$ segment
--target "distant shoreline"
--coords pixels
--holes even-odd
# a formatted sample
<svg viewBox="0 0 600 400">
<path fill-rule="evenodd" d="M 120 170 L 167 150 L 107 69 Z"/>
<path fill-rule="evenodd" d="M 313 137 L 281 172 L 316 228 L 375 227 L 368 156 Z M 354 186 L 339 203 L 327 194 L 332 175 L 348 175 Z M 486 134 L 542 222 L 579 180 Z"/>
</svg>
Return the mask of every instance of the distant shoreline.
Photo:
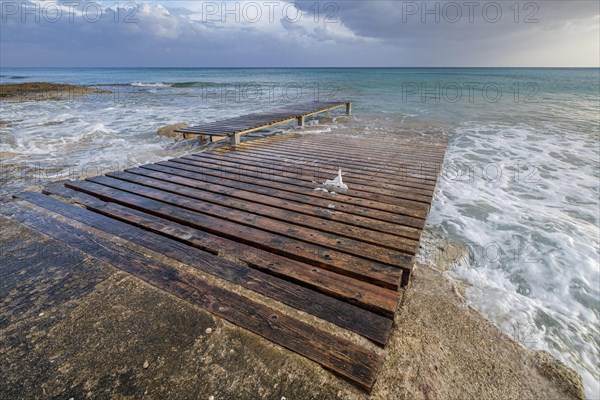
<svg viewBox="0 0 600 400">
<path fill-rule="evenodd" d="M 27 83 L 7 84 L 0 84 L 0 101 L 13 102 L 56 100 L 66 100 L 78 96 L 93 94 L 107 94 L 112 92 L 92 87 L 81 86 L 68 84 L 62 84 L 43 82 L 31 82 Z"/>
</svg>

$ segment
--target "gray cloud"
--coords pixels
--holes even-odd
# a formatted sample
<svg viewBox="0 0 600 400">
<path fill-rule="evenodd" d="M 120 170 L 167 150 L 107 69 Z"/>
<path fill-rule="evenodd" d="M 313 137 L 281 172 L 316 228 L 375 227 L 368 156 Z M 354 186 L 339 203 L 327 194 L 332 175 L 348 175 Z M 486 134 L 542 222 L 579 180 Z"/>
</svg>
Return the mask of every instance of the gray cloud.
<svg viewBox="0 0 600 400">
<path fill-rule="evenodd" d="M 201 12 L 210 3 L 169 1 L 143 2 L 137 10 L 121 8 L 116 16 L 109 3 L 103 3 L 102 18 L 94 22 L 96 6 L 83 1 L 77 10 L 88 7 L 88 15 L 75 14 L 71 21 L 64 13 L 60 20 L 52 22 L 42 14 L 38 23 L 34 19 L 35 13 L 26 15 L 27 19 L 23 22 L 22 8 L 15 12 L 3 0 L 0 24 L 0 65 L 7 66 L 480 66 L 530 66 L 599 65 L 599 3 L 594 1 L 553 1 L 519 2 L 519 15 L 515 16 L 514 1 L 479 2 L 470 9 L 466 2 L 406 2 L 385 0 L 320 2 L 319 14 L 315 14 L 314 0 L 296 2 L 304 12 L 299 21 L 291 21 L 282 17 L 281 9 L 294 10 L 286 3 L 280 2 L 272 20 L 263 6 L 262 18 L 251 22 L 242 15 L 238 23 L 229 14 L 227 22 L 221 22 L 218 11 L 204 17 Z M 332 15 L 337 22 L 324 22 L 327 15 Z M 438 9 L 438 13 L 423 13 L 424 5 L 429 11 Z M 248 3 L 238 3 L 240 12 Z M 235 2 L 230 1 L 227 7 L 235 7 Z M 28 3 L 29 8 L 35 7 L 35 3 Z M 123 20 L 131 13 L 129 22 Z M 531 24 L 523 21 L 529 16 Z M 495 13 L 499 7 L 503 15 Z"/>
</svg>

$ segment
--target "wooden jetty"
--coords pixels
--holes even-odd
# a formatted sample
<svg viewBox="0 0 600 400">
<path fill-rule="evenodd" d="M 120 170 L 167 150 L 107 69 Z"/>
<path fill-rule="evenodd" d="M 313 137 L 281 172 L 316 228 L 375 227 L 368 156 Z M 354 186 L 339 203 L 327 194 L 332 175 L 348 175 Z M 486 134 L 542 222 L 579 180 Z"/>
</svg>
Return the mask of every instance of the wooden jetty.
<svg viewBox="0 0 600 400">
<path fill-rule="evenodd" d="M 322 365 L 367 391 L 374 385 L 401 296 L 403 285 L 407 285 L 446 150 L 446 138 L 411 135 L 365 139 L 339 135 L 289 134 L 259 139 L 83 180 L 50 185 L 40 193 L 19 193 L 9 217 L 80 250 L 138 278 Z M 207 274 L 218 281 L 236 285 L 258 296 L 302 312 L 375 344 L 369 346 L 299 319 L 258 300 L 202 277 Z M 341 191 L 323 186 L 324 181 L 335 177 L 340 167 L 349 190 Z M 152 257 L 122 245 L 123 241 L 162 256 Z M 166 263 L 167 259 L 183 264 L 185 268 Z"/>
<path fill-rule="evenodd" d="M 310 102 L 278 109 L 270 112 L 256 113 L 228 119 L 224 121 L 217 121 L 203 124 L 182 129 L 175 131 L 183 134 L 184 138 L 189 138 L 195 136 L 208 136 L 212 140 L 216 137 L 229 137 L 231 145 L 238 145 L 240 142 L 240 135 L 293 121 L 297 121 L 299 126 L 304 127 L 306 117 L 323 113 L 342 107 L 346 107 L 346 113 L 350 116 L 352 108 L 352 102 Z"/>
</svg>

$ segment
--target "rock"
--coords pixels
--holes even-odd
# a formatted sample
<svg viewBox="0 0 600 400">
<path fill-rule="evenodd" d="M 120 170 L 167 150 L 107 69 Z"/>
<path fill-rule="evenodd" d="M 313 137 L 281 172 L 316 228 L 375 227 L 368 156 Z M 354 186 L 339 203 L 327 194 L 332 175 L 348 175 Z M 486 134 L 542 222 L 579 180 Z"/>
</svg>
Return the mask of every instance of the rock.
<svg viewBox="0 0 600 400">
<path fill-rule="evenodd" d="M 189 124 L 183 123 L 179 123 L 175 124 L 172 124 L 164 126 L 160 128 L 159 128 L 157 132 L 159 136 L 163 136 L 175 138 L 181 138 L 183 134 L 176 132 L 175 131 L 175 130 L 182 129 L 189 126 Z"/>
<path fill-rule="evenodd" d="M 8 84 L 0 84 L 0 98 L 2 101 L 17 102 L 55 100 L 67 100 L 72 99 L 77 96 L 96 94 L 108 94 L 112 92 L 92 87 L 81 86 L 43 82 L 28 82 L 30 83 Z"/>
<path fill-rule="evenodd" d="M 212 332 L 212 328 L 208 328 L 204 331 L 208 334 L 210 334 Z"/>
<path fill-rule="evenodd" d="M 581 376 L 574 371 L 563 364 L 546 351 L 537 351 L 535 354 L 535 365 L 540 373 L 565 392 L 574 398 L 584 400 L 585 398 L 585 390 Z"/>
<path fill-rule="evenodd" d="M 149 367 L 149 362 L 147 361 L 145 361 L 143 365 L 143 368 L 146 369 Z"/>
<path fill-rule="evenodd" d="M 193 147 L 197 147 L 203 145 L 205 142 L 202 136 L 198 136 L 190 138 L 179 140 L 173 143 L 168 146 L 167 147 L 168 150 L 181 150 L 187 148 L 192 149 Z"/>
<path fill-rule="evenodd" d="M 53 126 L 60 125 L 64 123 L 64 121 L 48 121 L 50 122 L 43 123 L 38 126 Z"/>
</svg>

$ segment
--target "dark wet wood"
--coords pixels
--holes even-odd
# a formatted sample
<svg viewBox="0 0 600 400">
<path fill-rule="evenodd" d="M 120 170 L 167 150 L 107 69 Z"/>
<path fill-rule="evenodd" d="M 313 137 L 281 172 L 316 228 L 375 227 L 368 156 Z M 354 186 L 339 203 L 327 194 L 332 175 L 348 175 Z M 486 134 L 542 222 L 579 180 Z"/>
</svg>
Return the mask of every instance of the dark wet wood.
<svg viewBox="0 0 600 400">
<path fill-rule="evenodd" d="M 222 161 L 234 162 L 243 165 L 255 165 L 284 172 L 286 175 L 296 177 L 309 177 L 312 181 L 316 179 L 323 181 L 336 174 L 338 170 L 328 165 L 320 165 L 315 163 L 301 162 L 295 162 L 283 158 L 275 159 L 273 155 L 269 156 L 257 154 L 247 154 L 219 149 L 210 153 L 206 152 L 184 157 L 188 159 L 201 158 L 210 162 L 218 163 Z M 429 183 L 425 183 L 415 178 L 392 181 L 389 177 L 387 180 L 381 179 L 375 180 L 376 175 L 351 173 L 346 172 L 344 176 L 344 180 L 349 183 L 355 183 L 369 187 L 382 188 L 390 190 L 408 190 L 417 189 L 418 192 L 427 195 L 431 195 L 435 189 L 435 185 Z"/>
<path fill-rule="evenodd" d="M 363 162 L 368 156 L 361 157 L 357 154 L 353 157 L 338 156 L 334 154 L 330 156 L 323 156 L 321 150 L 298 147 L 299 148 L 287 148 L 267 145 L 254 148 L 246 145 L 240 152 L 245 151 L 269 155 L 276 155 L 290 159 L 309 160 L 320 159 L 322 158 L 326 160 L 321 162 L 332 166 L 346 168 L 351 168 L 362 173 L 369 173 L 381 177 L 393 175 L 397 181 L 410 180 L 425 184 L 437 181 L 440 164 L 429 162 L 406 160 L 402 163 L 396 164 L 390 161 L 389 163 L 378 163 L 371 159 L 368 164 Z M 395 157 L 402 158 L 403 154 L 399 154 Z M 330 151 L 337 153 L 340 149 Z"/>
<path fill-rule="evenodd" d="M 287 177 L 278 173 L 278 171 L 272 169 L 257 167 L 246 167 L 239 165 L 223 163 L 215 164 L 208 162 L 201 158 L 192 159 L 184 158 L 177 158 L 169 161 L 201 168 L 215 169 L 219 171 L 254 177 L 264 177 L 270 181 L 308 188 L 312 190 L 317 186 L 323 182 L 313 182 Z M 346 196 L 364 200 L 370 200 L 385 204 L 396 205 L 401 205 L 418 210 L 424 210 L 426 214 L 429 207 L 427 200 L 432 196 L 419 195 L 412 192 L 401 192 L 397 194 L 393 192 L 388 192 L 379 190 L 371 191 L 366 191 L 358 189 L 350 192 L 344 192 Z"/>
<path fill-rule="evenodd" d="M 304 204 L 312 205 L 326 210 L 330 204 L 335 205 L 335 210 L 347 213 L 353 218 L 357 216 L 396 226 L 399 232 L 403 227 L 418 229 L 422 229 L 424 225 L 424 218 L 406 216 L 400 213 L 393 213 L 344 202 L 344 198 L 340 196 L 329 196 L 313 190 L 296 190 L 292 188 L 288 191 L 285 186 L 271 187 L 268 182 L 264 183 L 259 180 L 247 179 L 233 175 L 230 179 L 223 178 L 218 171 L 193 169 L 174 163 L 173 167 L 157 164 L 142 165 L 139 169 L 126 170 L 130 172 L 143 174 L 147 171 L 157 171 L 171 175 L 189 178 L 197 181 L 208 182 L 234 188 L 238 188 L 279 198 L 285 201 L 293 201 Z"/>
<path fill-rule="evenodd" d="M 167 193 L 161 194 L 148 189 L 129 186 L 131 190 L 138 190 L 142 195 L 127 191 L 117 189 L 92 182 L 83 181 L 66 183 L 67 187 L 95 196 L 105 201 L 115 202 L 154 215 L 182 224 L 194 227 L 221 236 L 231 239 L 303 262 L 318 266 L 340 274 L 392 289 L 398 288 L 402 271 L 399 267 L 372 261 L 359 257 L 275 234 L 251 227 L 254 217 L 249 213 L 246 218 L 247 225 L 237 224 L 233 222 L 192 211 L 200 202 L 182 198 L 175 201 L 180 204 L 174 205 L 151 199 L 152 196 L 157 197 L 168 198 L 176 196 Z M 410 264 L 406 263 L 403 267 L 410 270 Z"/>
<path fill-rule="evenodd" d="M 167 237 L 214 254 L 226 254 L 241 261 L 251 267 L 272 275 L 283 278 L 357 306 L 391 318 L 396 311 L 400 297 L 396 291 L 384 289 L 359 280 L 349 278 L 341 279 L 339 275 L 326 270 L 287 258 L 193 228 L 179 224 L 117 204 L 104 202 L 93 196 L 66 188 L 61 185 L 50 185 L 44 189 L 45 193 L 56 195 L 85 206 L 90 210 Z"/>
<path fill-rule="evenodd" d="M 259 161 L 254 161 L 225 157 L 221 157 L 207 153 L 201 153 L 200 155 L 190 156 L 185 156 L 180 158 L 196 162 L 210 163 L 221 166 L 230 166 L 245 169 L 247 168 L 254 172 L 262 172 L 308 182 L 313 187 L 315 182 L 322 182 L 326 179 L 330 179 L 332 175 L 336 175 L 338 170 L 330 169 L 323 171 L 310 171 L 302 170 L 300 167 L 294 168 L 283 167 L 278 164 L 269 164 Z M 360 180 L 349 178 L 344 181 L 352 184 L 353 191 L 380 194 L 388 196 L 420 201 L 425 201 L 432 196 L 434 187 L 432 186 L 426 188 L 417 185 L 409 187 L 398 184 L 391 187 L 387 187 L 382 184 L 378 184 L 373 181 L 364 182 Z"/>
<path fill-rule="evenodd" d="M 31 203 L 68 218 L 130 241 L 186 264 L 191 267 L 213 275 L 279 301 L 360 334 L 381 345 L 386 343 L 392 324 L 391 320 L 298 285 L 243 265 L 237 264 L 180 242 L 108 217 L 101 214 L 83 209 L 38 193 L 22 193 L 18 197 Z"/>
<path fill-rule="evenodd" d="M 312 188 L 308 185 L 303 184 L 299 185 L 287 182 L 287 178 L 274 177 L 268 174 L 254 173 L 248 169 L 225 168 L 209 164 L 199 165 L 193 165 L 189 162 L 183 159 L 175 159 L 167 161 L 155 163 L 155 165 L 168 167 L 197 173 L 201 175 L 205 174 L 214 176 L 219 178 L 264 186 L 281 191 L 293 192 L 306 196 L 314 197 L 331 200 L 335 202 L 343 203 L 362 208 L 368 208 L 393 214 L 398 214 L 420 219 L 425 219 L 428 211 L 428 207 L 422 203 L 395 201 L 395 204 L 385 203 L 348 195 L 345 193 L 337 193 L 334 195 L 315 190 L 318 187 L 322 187 L 322 184 L 316 183 Z M 142 168 L 146 168 L 145 164 Z"/>
<path fill-rule="evenodd" d="M 321 158 L 310 157 L 299 155 L 283 153 L 274 149 L 266 150 L 259 147 L 255 148 L 244 147 L 235 149 L 223 148 L 216 149 L 210 154 L 221 155 L 225 154 L 229 157 L 238 157 L 268 164 L 274 164 L 294 166 L 302 166 L 309 169 L 336 169 L 341 167 L 339 161 L 334 162 L 325 157 Z M 348 176 L 358 179 L 369 180 L 374 179 L 379 182 L 404 186 L 412 186 L 416 184 L 420 187 L 426 188 L 435 187 L 436 180 L 418 175 L 420 171 L 414 169 L 410 170 L 411 165 L 406 162 L 403 164 L 399 171 L 391 172 L 389 168 L 379 169 L 374 169 L 366 165 L 359 159 L 353 164 L 352 157 L 348 157 L 343 160 L 352 168 L 346 168 L 346 172 Z M 200 156 L 205 153 L 198 153 L 193 156 Z M 400 153 L 395 157 L 403 157 Z"/>
<path fill-rule="evenodd" d="M 283 222 L 285 227 L 293 224 L 308 228 L 307 233 L 315 230 L 340 236 L 377 246 L 384 247 L 413 255 L 415 254 L 418 244 L 417 240 L 400 237 L 356 227 L 313 216 L 305 215 L 272 206 L 267 200 L 262 204 L 258 204 L 252 199 L 247 201 L 209 191 L 202 190 L 197 186 L 188 186 L 124 172 L 106 174 L 110 177 L 164 191 L 201 200 L 205 203 L 213 203 L 208 208 L 214 208 L 214 212 L 208 211 L 208 214 L 234 221 L 235 219 L 228 208 L 266 217 L 266 225 L 278 224 L 267 219 L 273 219 Z M 358 246 L 354 248 L 360 255 L 364 251 L 369 251 L 360 243 L 350 242 L 348 246 Z M 324 245 L 319 235 L 313 232 L 309 241 Z M 97 182 L 110 186 L 116 186 L 99 179 Z M 342 249 L 341 243 L 336 242 L 335 248 Z M 261 227 L 255 219 L 252 226 Z M 389 260 L 382 260 L 378 261 L 389 262 Z M 374 251 L 381 252 L 378 248 Z"/>
<path fill-rule="evenodd" d="M 324 367 L 345 378 L 363 389 L 370 390 L 375 382 L 380 360 L 376 353 L 300 321 L 243 296 L 206 282 L 196 275 L 184 271 L 155 260 L 150 260 L 145 256 L 66 224 L 39 212 L 22 207 L 11 216 L 24 224 L 45 234 L 93 256 L 146 282 L 259 335 L 281 346 L 296 352 L 320 364 Z"/>
<path fill-rule="evenodd" d="M 344 136 L 287 134 L 224 147 L 92 178 L 48 186 L 42 194 L 22 194 L 28 205 L 24 213 L 23 222 L 54 235 L 152 284 L 214 312 L 220 300 L 227 311 L 216 314 L 320 363 L 364 388 L 370 388 L 376 376 L 376 366 L 366 348 L 353 344 L 346 350 L 352 355 L 345 359 L 334 337 L 331 351 L 323 344 L 331 335 L 320 336 L 313 327 L 298 338 L 293 331 L 301 322 L 284 314 L 285 324 L 272 329 L 247 318 L 271 314 L 271 310 L 251 299 L 227 290 L 232 283 L 263 296 L 360 335 L 380 345 L 386 344 L 401 296 L 397 291 L 408 283 L 418 245 L 435 189 L 446 144 L 445 138 L 402 135 L 391 139 L 377 134 L 368 140 Z M 267 121 L 284 120 L 294 113 L 311 112 L 308 108 L 303 110 L 288 109 L 278 114 L 246 116 L 228 122 L 230 128 L 257 126 Z M 323 181 L 335 178 L 338 168 L 342 169 L 347 190 L 322 191 Z M 177 261 L 177 268 L 164 263 L 148 255 L 157 253 Z M 120 244 L 131 241 L 131 246 L 118 245 L 103 234 L 114 235 Z M 224 125 L 215 124 L 206 131 L 220 132 Z M 229 304 L 235 297 L 237 309 L 230 313 Z M 58 220 L 46 218 L 46 213 L 56 213 Z M 313 335 L 317 343 L 311 345 L 306 341 Z M 275 332 L 284 332 L 274 341 Z M 206 274 L 218 277 L 211 281 Z"/>
<path fill-rule="evenodd" d="M 291 122 L 301 118 L 325 112 L 342 107 L 348 107 L 348 102 L 311 102 L 310 103 L 298 104 L 282 108 L 269 112 L 251 114 L 233 118 L 226 120 L 207 123 L 181 129 L 176 131 L 184 134 L 185 138 L 195 135 L 222 136 L 230 136 L 241 133 L 247 133 L 284 123 Z"/>
<path fill-rule="evenodd" d="M 342 223 L 345 228 L 349 225 L 363 228 L 370 231 L 381 232 L 406 238 L 418 240 L 420 236 L 420 229 L 385 222 L 337 210 L 329 208 L 329 202 L 320 205 L 306 204 L 287 198 L 283 199 L 275 196 L 280 192 L 272 191 L 268 195 L 255 188 L 253 193 L 251 185 L 246 185 L 242 183 L 226 185 L 229 181 L 208 176 L 204 176 L 204 180 L 189 178 L 185 176 L 186 172 L 181 175 L 140 168 L 133 168 L 125 171 L 107 174 L 118 179 L 125 179 L 129 174 L 139 175 L 198 189 L 216 193 L 233 198 L 237 198 L 249 201 L 256 204 L 262 204 L 283 209 L 318 218 L 323 221 L 334 221 Z M 313 227 L 318 228 L 321 223 L 317 222 Z M 385 246 L 386 244 L 378 243 Z M 302 200 L 301 196 L 298 200 Z"/>
<path fill-rule="evenodd" d="M 358 139 L 353 143 L 351 142 L 337 143 L 330 138 L 315 140 L 306 137 L 304 140 L 299 140 L 296 146 L 291 149 L 309 149 L 331 151 L 341 150 L 344 152 L 353 152 L 360 155 L 369 157 L 374 163 L 383 162 L 390 162 L 394 165 L 410 162 L 421 161 L 425 164 L 428 163 L 433 166 L 436 163 L 443 162 L 444 156 L 444 151 L 439 151 L 431 147 L 424 148 L 412 145 L 406 148 L 399 147 L 394 153 L 384 150 L 374 148 L 370 144 L 367 148 Z M 282 148 L 290 148 L 286 142 L 280 141 L 278 137 L 271 137 L 269 142 L 264 148 L 270 145 L 274 146 L 278 145 Z M 402 158 L 390 159 L 390 154 L 396 154 Z M 412 150 L 418 150 L 417 154 Z M 363 142 L 368 139 L 362 139 Z"/>
</svg>

